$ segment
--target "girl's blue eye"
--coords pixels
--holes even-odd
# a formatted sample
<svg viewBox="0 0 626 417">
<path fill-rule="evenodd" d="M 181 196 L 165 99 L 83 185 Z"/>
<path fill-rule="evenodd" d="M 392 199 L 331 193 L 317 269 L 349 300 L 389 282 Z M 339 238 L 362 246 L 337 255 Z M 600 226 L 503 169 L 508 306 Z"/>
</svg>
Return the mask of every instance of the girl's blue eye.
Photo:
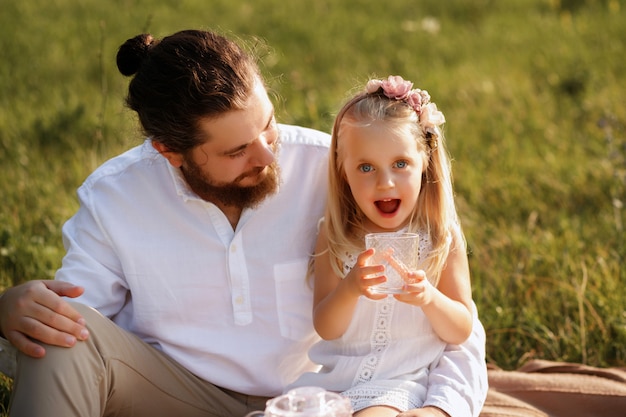
<svg viewBox="0 0 626 417">
<path fill-rule="evenodd" d="M 371 165 L 367 164 L 363 164 L 358 167 L 361 172 L 367 173 L 372 171 L 373 169 L 373 167 Z"/>
<path fill-rule="evenodd" d="M 404 168 L 408 166 L 408 162 L 406 161 L 399 161 L 395 164 L 397 168 Z"/>
</svg>

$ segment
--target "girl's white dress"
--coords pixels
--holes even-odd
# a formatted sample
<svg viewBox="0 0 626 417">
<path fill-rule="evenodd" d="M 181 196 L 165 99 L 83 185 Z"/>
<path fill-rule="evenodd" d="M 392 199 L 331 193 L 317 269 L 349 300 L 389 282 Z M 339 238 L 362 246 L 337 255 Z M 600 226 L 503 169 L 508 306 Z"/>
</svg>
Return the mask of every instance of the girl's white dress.
<svg viewBox="0 0 626 417">
<path fill-rule="evenodd" d="M 310 360 L 322 366 L 318 373 L 304 373 L 292 386 L 317 386 L 340 393 L 350 399 L 355 412 L 374 405 L 384 405 L 394 407 L 401 411 L 421 407 L 426 397 L 430 367 L 435 366 L 444 351 L 445 343 L 436 335 L 421 308 L 397 301 L 391 295 L 382 300 L 374 301 L 362 296 L 358 301 L 354 315 L 346 332 L 341 338 L 329 341 L 322 340 L 313 346 L 309 353 Z M 420 233 L 419 260 L 424 259 L 432 246 L 428 234 Z M 357 254 L 346 254 L 344 272 L 348 272 L 355 263 Z"/>
</svg>

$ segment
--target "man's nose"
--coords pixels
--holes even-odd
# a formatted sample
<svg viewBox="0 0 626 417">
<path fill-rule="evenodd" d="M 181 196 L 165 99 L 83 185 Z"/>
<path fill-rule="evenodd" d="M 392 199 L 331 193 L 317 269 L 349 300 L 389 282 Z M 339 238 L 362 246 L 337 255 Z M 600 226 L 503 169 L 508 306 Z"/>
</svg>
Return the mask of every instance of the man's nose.
<svg viewBox="0 0 626 417">
<path fill-rule="evenodd" d="M 261 166 L 266 166 L 271 164 L 275 159 L 275 151 L 272 143 L 268 143 L 264 137 L 260 137 L 254 145 L 254 157 L 253 161 L 254 165 Z"/>
</svg>

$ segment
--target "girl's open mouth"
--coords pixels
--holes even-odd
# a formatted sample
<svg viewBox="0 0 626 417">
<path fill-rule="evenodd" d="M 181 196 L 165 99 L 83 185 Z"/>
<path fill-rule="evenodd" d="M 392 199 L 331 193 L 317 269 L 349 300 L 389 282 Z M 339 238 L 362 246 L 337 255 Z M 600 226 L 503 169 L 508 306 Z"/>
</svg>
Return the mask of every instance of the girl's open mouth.
<svg viewBox="0 0 626 417">
<path fill-rule="evenodd" d="M 398 199 L 387 199 L 383 200 L 379 200 L 375 202 L 376 207 L 383 213 L 387 214 L 391 214 L 395 212 L 399 208 L 400 204 L 400 200 Z"/>
</svg>

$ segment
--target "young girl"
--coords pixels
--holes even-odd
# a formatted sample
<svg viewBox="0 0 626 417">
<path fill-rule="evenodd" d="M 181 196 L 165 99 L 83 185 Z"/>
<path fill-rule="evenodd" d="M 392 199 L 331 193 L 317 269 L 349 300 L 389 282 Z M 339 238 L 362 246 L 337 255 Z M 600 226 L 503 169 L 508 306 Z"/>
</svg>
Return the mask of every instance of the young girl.
<svg viewBox="0 0 626 417">
<path fill-rule="evenodd" d="M 396 75 L 384 80 L 370 80 L 365 91 L 350 99 L 340 111 L 334 123 L 330 153 L 328 206 L 320 230 L 314 261 L 314 325 L 322 339 L 309 353 L 311 359 L 322 366 L 319 373 L 306 373 L 293 386 L 312 385 L 339 392 L 350 399 L 357 416 L 396 416 L 399 412 L 422 407 L 428 387 L 429 367 L 436 364 L 447 344 L 460 344 L 471 334 L 472 306 L 469 270 L 465 242 L 458 220 L 453 197 L 450 163 L 440 128 L 445 120 L 425 90 L 413 89 L 413 84 Z M 410 271 L 404 293 L 391 296 L 375 293 L 370 287 L 385 281 L 383 265 L 371 265 L 372 249 L 364 250 L 364 236 L 371 232 L 408 232 L 420 233 L 419 259 L 424 270 Z"/>
</svg>

